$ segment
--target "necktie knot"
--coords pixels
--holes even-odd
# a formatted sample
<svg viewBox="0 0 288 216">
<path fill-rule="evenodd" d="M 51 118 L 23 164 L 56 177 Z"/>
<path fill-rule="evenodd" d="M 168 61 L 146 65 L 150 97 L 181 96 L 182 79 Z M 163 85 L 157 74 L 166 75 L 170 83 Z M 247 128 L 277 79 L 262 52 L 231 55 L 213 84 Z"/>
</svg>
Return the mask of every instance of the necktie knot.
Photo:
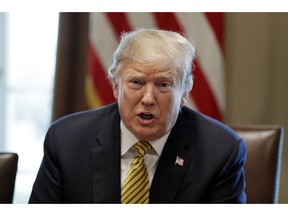
<svg viewBox="0 0 288 216">
<path fill-rule="evenodd" d="M 134 147 L 138 150 L 138 154 L 137 156 L 141 157 L 145 157 L 143 156 L 152 149 L 152 147 L 149 142 L 143 141 L 138 141 L 135 145 L 134 143 Z"/>
</svg>

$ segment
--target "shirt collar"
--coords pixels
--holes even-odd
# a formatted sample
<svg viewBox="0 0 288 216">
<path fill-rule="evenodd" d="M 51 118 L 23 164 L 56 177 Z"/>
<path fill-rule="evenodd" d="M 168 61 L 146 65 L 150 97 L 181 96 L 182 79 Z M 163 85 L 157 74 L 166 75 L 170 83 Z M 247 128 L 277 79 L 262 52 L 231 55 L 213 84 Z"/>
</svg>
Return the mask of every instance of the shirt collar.
<svg viewBox="0 0 288 216">
<path fill-rule="evenodd" d="M 120 123 L 121 135 L 121 156 L 123 156 L 138 140 L 126 127 L 122 121 L 121 119 Z M 170 133 L 170 131 L 160 138 L 157 139 L 149 142 L 158 155 L 159 156 L 160 156 L 163 150 L 165 144 L 167 140 Z"/>
</svg>

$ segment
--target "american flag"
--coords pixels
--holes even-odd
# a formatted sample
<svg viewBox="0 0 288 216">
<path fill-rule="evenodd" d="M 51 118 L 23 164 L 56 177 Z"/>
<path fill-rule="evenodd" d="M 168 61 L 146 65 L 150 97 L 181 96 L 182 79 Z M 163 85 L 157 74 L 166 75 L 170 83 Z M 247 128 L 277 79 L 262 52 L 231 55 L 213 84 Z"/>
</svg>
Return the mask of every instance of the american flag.
<svg viewBox="0 0 288 216">
<path fill-rule="evenodd" d="M 88 71 L 86 82 L 86 90 L 87 102 L 92 109 L 115 101 L 109 81 L 106 79 L 108 68 L 111 64 L 113 59 L 113 54 L 118 44 L 120 36 L 123 31 L 129 31 L 140 28 L 156 28 L 176 31 L 190 36 L 194 42 L 196 53 L 196 62 L 194 62 L 195 67 L 193 74 L 195 79 L 193 88 L 189 96 L 187 105 L 192 108 L 201 112 L 211 117 L 222 121 L 225 108 L 224 53 L 223 42 L 223 13 L 217 13 L 156 13 L 125 13 L 120 12 L 116 13 L 91 13 L 89 21 L 89 38 Z"/>
<path fill-rule="evenodd" d="M 183 166 L 184 165 L 184 161 L 181 157 L 177 156 L 175 161 L 175 165 L 178 164 L 179 166 Z"/>
</svg>

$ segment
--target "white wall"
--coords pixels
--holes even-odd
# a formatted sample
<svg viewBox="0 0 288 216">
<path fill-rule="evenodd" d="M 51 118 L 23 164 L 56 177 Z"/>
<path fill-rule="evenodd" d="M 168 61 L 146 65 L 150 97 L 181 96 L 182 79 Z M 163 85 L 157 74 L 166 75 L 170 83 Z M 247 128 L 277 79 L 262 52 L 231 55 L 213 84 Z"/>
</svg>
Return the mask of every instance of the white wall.
<svg viewBox="0 0 288 216">
<path fill-rule="evenodd" d="M 5 137 L 6 139 L 5 132 L 5 127 L 4 127 L 6 119 L 6 109 L 5 102 L 6 98 L 5 96 L 6 86 L 5 73 L 6 57 L 5 59 L 6 53 L 5 55 L 6 49 L 6 23 L 7 13 L 0 12 L 0 62 L 0 151 L 3 151 L 5 148 Z"/>
</svg>

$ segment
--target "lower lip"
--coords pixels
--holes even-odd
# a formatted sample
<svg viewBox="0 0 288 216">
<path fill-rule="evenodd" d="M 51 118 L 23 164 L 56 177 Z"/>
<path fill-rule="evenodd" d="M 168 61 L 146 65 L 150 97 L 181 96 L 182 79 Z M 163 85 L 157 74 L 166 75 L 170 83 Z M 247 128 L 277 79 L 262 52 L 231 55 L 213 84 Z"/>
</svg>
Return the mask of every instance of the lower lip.
<svg viewBox="0 0 288 216">
<path fill-rule="evenodd" d="M 145 119 L 138 116 L 138 118 L 139 122 L 143 125 L 148 125 L 152 124 L 152 123 L 154 120 L 154 118 L 149 119 Z"/>
</svg>

